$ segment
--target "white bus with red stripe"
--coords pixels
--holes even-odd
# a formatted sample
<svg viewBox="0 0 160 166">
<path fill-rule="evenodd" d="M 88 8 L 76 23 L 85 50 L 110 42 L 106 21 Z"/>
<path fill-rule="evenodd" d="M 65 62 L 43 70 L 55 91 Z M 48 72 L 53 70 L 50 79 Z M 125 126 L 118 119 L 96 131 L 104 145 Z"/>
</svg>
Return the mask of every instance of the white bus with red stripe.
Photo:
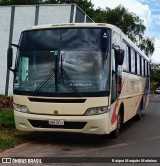
<svg viewBox="0 0 160 166">
<path fill-rule="evenodd" d="M 149 58 L 132 42 L 123 33 L 120 29 L 112 25 L 107 24 L 89 23 L 79 23 L 75 24 L 61 24 L 34 26 L 26 28 L 22 33 L 18 45 L 12 43 L 8 50 L 8 68 L 14 72 L 13 96 L 14 100 L 14 112 L 16 128 L 25 131 L 40 131 L 63 132 L 70 132 L 94 134 L 108 134 L 112 133 L 113 137 L 117 137 L 122 124 L 126 122 L 133 117 L 140 119 L 142 112 L 146 107 L 148 103 L 149 83 Z M 12 46 L 17 47 L 17 56 L 14 70 L 12 68 L 12 58 L 13 50 Z"/>
</svg>

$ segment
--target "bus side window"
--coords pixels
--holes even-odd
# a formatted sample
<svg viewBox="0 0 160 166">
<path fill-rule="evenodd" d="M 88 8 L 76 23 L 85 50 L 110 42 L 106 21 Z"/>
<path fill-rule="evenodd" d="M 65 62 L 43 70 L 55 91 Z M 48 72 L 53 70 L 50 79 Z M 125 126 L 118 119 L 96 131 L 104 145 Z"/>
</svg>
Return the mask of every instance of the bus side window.
<svg viewBox="0 0 160 166">
<path fill-rule="evenodd" d="M 146 62 L 144 58 L 144 76 L 146 76 Z"/>
<path fill-rule="evenodd" d="M 131 49 L 128 45 L 127 48 L 128 55 L 129 59 L 128 57 L 129 64 L 129 72 L 131 72 Z"/>
<path fill-rule="evenodd" d="M 142 56 L 141 59 L 141 68 L 142 72 L 141 75 L 144 76 L 144 60 Z"/>
<path fill-rule="evenodd" d="M 149 61 L 148 63 L 147 61 L 147 77 L 149 77 L 150 73 Z"/>
<path fill-rule="evenodd" d="M 143 57 L 139 56 L 140 60 L 139 62 L 140 66 L 140 75 L 142 75 L 142 58 Z"/>
<path fill-rule="evenodd" d="M 135 72 L 137 75 L 137 52 L 133 52 L 135 53 Z"/>
<path fill-rule="evenodd" d="M 141 55 L 137 54 L 137 74 L 140 75 L 140 56 Z"/>
<path fill-rule="evenodd" d="M 128 50 L 127 48 L 127 44 L 123 42 L 123 48 L 125 52 L 124 58 L 123 69 L 124 71 L 128 71 L 129 70 L 129 66 L 128 53 L 127 49 Z"/>
<path fill-rule="evenodd" d="M 147 66 L 148 66 L 146 59 L 145 61 L 145 75 L 147 78 L 148 74 L 148 70 Z"/>
<path fill-rule="evenodd" d="M 130 51 L 131 53 L 130 57 L 131 55 L 131 59 L 129 60 L 131 60 L 130 64 L 131 62 L 131 72 L 134 73 L 135 73 L 135 53 L 133 49 L 131 47 L 131 51 Z"/>
<path fill-rule="evenodd" d="M 29 62 L 29 58 L 27 57 L 22 57 L 21 61 L 22 65 L 23 66 L 24 66 L 21 70 L 21 78 L 20 76 L 21 80 L 22 81 L 28 81 L 28 74 Z"/>
</svg>

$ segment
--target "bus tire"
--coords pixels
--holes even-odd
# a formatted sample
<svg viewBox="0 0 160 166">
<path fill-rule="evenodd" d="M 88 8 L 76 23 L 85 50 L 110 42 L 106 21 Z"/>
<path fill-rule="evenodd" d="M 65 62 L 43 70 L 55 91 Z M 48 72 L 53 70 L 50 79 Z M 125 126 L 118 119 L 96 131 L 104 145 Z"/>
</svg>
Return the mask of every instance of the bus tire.
<svg viewBox="0 0 160 166">
<path fill-rule="evenodd" d="M 120 112 L 120 110 L 117 116 L 117 125 L 115 130 L 111 132 L 111 138 L 115 139 L 119 136 L 121 127 L 122 125 L 122 116 Z"/>
<path fill-rule="evenodd" d="M 141 112 L 139 112 L 135 115 L 135 119 L 136 121 L 140 121 L 142 117 L 142 110 L 139 111 Z"/>
</svg>

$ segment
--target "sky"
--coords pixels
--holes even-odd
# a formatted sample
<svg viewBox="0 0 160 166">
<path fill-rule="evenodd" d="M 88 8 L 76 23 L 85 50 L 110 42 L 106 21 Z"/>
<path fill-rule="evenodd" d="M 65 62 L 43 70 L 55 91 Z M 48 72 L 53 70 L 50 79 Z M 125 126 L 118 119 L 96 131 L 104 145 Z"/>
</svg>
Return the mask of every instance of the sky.
<svg viewBox="0 0 160 166">
<path fill-rule="evenodd" d="M 146 27 L 145 37 L 154 38 L 155 40 L 155 50 L 151 58 L 151 61 L 154 63 L 160 63 L 160 0 L 91 0 L 92 4 L 94 4 L 94 7 L 95 9 L 99 7 L 103 9 L 104 9 L 107 7 L 113 9 L 121 4 L 122 5 L 130 12 L 133 12 L 142 19 L 144 20 L 144 24 Z"/>
</svg>

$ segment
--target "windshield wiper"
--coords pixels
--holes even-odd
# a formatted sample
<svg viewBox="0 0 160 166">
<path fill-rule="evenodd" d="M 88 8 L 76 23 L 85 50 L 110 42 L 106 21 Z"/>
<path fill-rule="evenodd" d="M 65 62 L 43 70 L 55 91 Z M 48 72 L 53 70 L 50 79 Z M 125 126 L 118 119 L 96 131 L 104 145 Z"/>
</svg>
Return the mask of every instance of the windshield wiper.
<svg viewBox="0 0 160 166">
<path fill-rule="evenodd" d="M 33 94 L 33 95 L 37 95 L 40 91 L 42 91 L 47 84 L 49 80 L 55 76 L 55 68 L 52 68 L 51 72 L 46 76 L 46 77 L 40 84 L 36 89 Z"/>
<path fill-rule="evenodd" d="M 63 67 L 62 58 L 62 54 L 61 57 L 61 63 L 60 67 L 61 73 L 62 83 L 65 77 L 65 79 L 66 79 L 68 83 L 71 87 L 73 91 L 77 94 L 78 97 L 80 97 L 80 95 L 77 89 L 74 85 L 66 72 Z M 64 76 L 64 77 L 63 78 L 63 76 Z"/>
</svg>

